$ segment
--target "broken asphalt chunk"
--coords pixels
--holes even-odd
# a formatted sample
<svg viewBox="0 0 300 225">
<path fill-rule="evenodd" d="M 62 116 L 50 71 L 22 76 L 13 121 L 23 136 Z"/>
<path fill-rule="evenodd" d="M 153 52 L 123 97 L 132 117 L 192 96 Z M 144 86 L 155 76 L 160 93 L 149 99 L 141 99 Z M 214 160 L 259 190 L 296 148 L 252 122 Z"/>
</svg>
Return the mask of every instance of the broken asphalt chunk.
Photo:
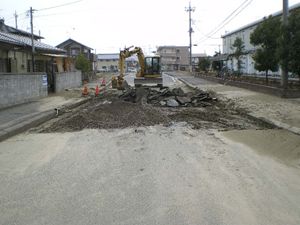
<svg viewBox="0 0 300 225">
<path fill-rule="evenodd" d="M 186 105 L 187 103 L 191 103 L 191 98 L 187 97 L 184 97 L 176 96 L 176 100 L 182 105 Z"/>
<path fill-rule="evenodd" d="M 170 107 L 178 107 L 179 105 L 179 103 L 174 99 L 168 99 L 166 103 L 167 106 Z"/>
</svg>

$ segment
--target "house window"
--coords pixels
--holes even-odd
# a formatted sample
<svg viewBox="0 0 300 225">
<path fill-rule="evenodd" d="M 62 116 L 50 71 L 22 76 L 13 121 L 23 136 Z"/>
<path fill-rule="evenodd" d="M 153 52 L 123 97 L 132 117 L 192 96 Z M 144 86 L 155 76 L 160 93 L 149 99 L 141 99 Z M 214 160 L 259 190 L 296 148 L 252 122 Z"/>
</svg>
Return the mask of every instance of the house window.
<svg viewBox="0 0 300 225">
<path fill-rule="evenodd" d="M 43 60 L 36 60 L 35 63 L 35 72 L 45 72 L 45 64 Z"/>
<path fill-rule="evenodd" d="M 71 56 L 75 56 L 79 55 L 80 52 L 79 49 L 75 48 L 73 49 L 71 49 Z"/>
<path fill-rule="evenodd" d="M 176 53 L 180 53 L 180 50 L 178 49 L 177 48 Z"/>
</svg>

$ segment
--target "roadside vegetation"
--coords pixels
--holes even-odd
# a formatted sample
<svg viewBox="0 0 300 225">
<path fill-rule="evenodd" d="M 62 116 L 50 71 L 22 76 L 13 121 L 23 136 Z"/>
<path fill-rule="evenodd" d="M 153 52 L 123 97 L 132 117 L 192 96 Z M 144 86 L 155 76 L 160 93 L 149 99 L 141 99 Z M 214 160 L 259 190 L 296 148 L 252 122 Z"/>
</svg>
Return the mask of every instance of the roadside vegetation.
<svg viewBox="0 0 300 225">
<path fill-rule="evenodd" d="M 227 79 L 231 79 L 246 80 L 253 83 L 266 84 L 272 86 L 280 86 L 280 80 L 270 80 L 269 73 L 278 71 L 280 66 L 286 66 L 289 72 L 289 76 L 299 78 L 299 82 L 293 81 L 289 82 L 290 88 L 299 88 L 300 82 L 300 9 L 291 11 L 288 20 L 288 25 L 284 28 L 280 17 L 276 17 L 270 16 L 257 26 L 251 34 L 250 37 L 250 43 L 257 48 L 253 55 L 254 63 L 254 68 L 259 71 L 265 73 L 265 80 L 255 76 L 242 76 L 243 63 L 242 59 L 246 53 L 245 50 L 244 42 L 239 36 L 234 40 L 232 47 L 233 53 L 229 57 L 233 62 L 234 58 L 237 63 L 236 71 L 232 71 L 222 64 L 222 61 L 216 61 L 212 62 L 212 70 L 217 72 L 217 76 Z M 217 52 L 215 56 L 218 56 Z"/>
</svg>

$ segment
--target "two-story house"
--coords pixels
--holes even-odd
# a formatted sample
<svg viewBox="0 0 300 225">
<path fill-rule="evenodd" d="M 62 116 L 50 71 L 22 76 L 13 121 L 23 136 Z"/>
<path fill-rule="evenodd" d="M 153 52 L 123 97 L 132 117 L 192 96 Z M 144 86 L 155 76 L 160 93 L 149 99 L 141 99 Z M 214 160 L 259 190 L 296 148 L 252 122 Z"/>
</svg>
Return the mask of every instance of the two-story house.
<svg viewBox="0 0 300 225">
<path fill-rule="evenodd" d="M 93 67 L 93 69 L 95 68 L 96 56 L 91 52 L 93 49 L 72 39 L 69 39 L 57 45 L 56 47 L 60 48 L 65 50 L 67 55 L 70 57 L 75 58 L 79 55 L 82 54 L 92 63 Z"/>
</svg>

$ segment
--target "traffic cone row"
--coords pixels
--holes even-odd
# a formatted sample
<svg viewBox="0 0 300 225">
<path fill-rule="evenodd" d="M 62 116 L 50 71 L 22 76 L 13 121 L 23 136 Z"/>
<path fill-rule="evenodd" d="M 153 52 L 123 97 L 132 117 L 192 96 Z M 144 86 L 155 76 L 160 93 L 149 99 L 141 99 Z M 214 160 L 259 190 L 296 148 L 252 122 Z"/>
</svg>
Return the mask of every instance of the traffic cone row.
<svg viewBox="0 0 300 225">
<path fill-rule="evenodd" d="M 85 82 L 84 85 L 82 92 L 82 96 L 88 96 L 89 94 L 89 90 L 87 86 L 87 82 Z M 95 96 L 98 96 L 101 90 L 99 87 L 98 83 L 95 88 Z M 101 82 L 101 86 L 106 86 L 106 81 L 104 77 Z"/>
</svg>

